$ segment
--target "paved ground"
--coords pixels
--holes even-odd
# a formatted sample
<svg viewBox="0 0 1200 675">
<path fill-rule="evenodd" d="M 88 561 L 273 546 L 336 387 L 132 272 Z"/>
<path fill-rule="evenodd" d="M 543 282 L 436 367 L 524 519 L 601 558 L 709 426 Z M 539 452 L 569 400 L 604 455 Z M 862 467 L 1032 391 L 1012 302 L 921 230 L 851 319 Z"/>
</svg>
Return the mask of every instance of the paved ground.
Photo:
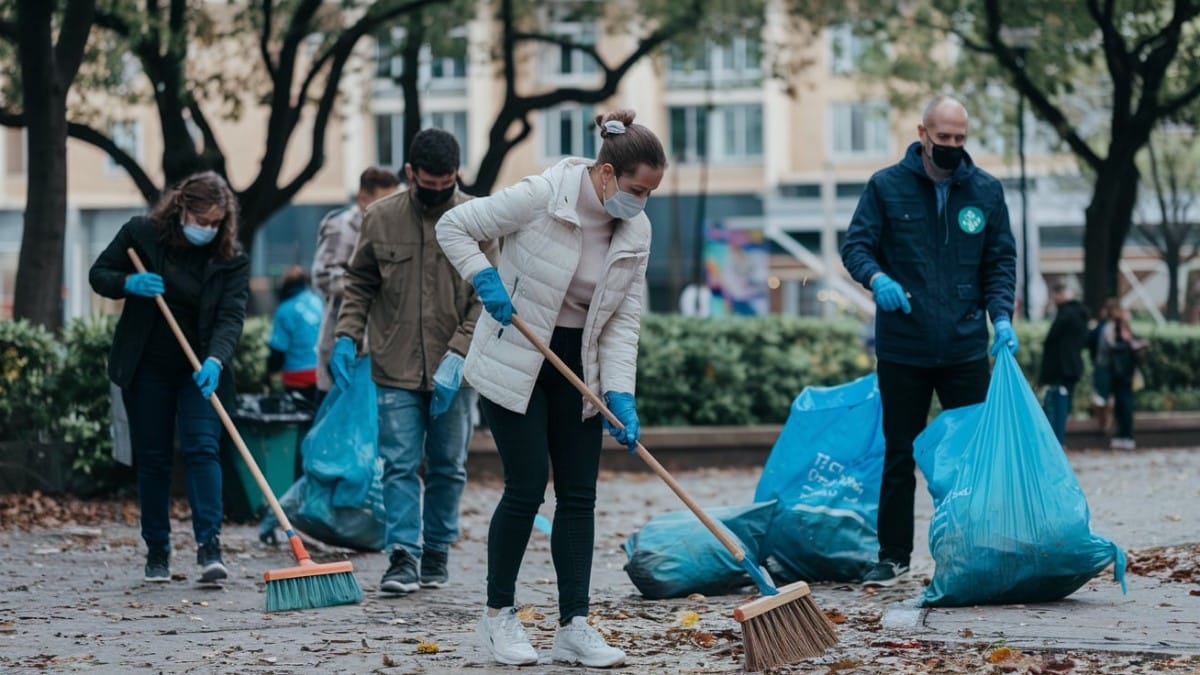
<svg viewBox="0 0 1200 675">
<path fill-rule="evenodd" d="M 367 597 L 363 604 L 302 612 L 264 614 L 263 570 L 291 565 L 285 551 L 260 546 L 251 527 L 228 527 L 224 536 L 233 578 L 221 589 L 196 587 L 193 546 L 186 521 L 176 521 L 175 582 L 160 587 L 141 584 L 142 551 L 132 508 L 114 509 L 121 516 L 85 526 L 0 530 L 0 670 L 5 672 L 386 673 L 501 672 L 476 648 L 472 630 L 482 604 L 487 519 L 500 491 L 496 481 L 471 482 L 463 503 L 463 538 L 451 554 L 452 584 L 447 588 L 400 598 L 380 597 L 376 591 L 386 560 L 379 553 L 351 557 Z M 839 620 L 840 644 L 818 659 L 790 668 L 787 672 L 1112 672 L 1200 672 L 1200 580 L 1169 581 L 1160 577 L 1131 576 L 1130 595 L 1124 597 L 1106 573 L 1063 602 L 1049 605 L 921 611 L 912 608 L 932 567 L 924 538 L 931 507 L 921 487 L 918 499 L 918 551 L 911 580 L 885 592 L 870 595 L 851 585 L 816 584 L 816 603 Z M 680 508 L 672 492 L 648 474 L 606 474 L 601 479 L 594 579 L 594 621 L 630 655 L 624 673 L 730 673 L 740 671 L 738 628 L 728 614 L 745 596 L 649 601 L 639 598 L 623 571 L 622 541 L 652 515 Z M 1070 456 L 1092 507 L 1093 528 L 1131 551 L 1200 541 L 1200 451 L 1183 449 L 1129 453 L 1083 452 Z M 555 590 L 547 537 L 535 531 L 520 581 L 519 597 L 535 647 L 548 655 L 555 623 Z M 749 502 L 758 474 L 741 469 L 690 471 L 679 478 L 706 506 Z M 581 669 L 552 665 L 546 660 L 523 673 L 579 673 Z M 417 653 L 423 643 L 436 643 L 437 653 Z M 686 612 L 695 612 L 700 620 L 684 628 Z"/>
</svg>

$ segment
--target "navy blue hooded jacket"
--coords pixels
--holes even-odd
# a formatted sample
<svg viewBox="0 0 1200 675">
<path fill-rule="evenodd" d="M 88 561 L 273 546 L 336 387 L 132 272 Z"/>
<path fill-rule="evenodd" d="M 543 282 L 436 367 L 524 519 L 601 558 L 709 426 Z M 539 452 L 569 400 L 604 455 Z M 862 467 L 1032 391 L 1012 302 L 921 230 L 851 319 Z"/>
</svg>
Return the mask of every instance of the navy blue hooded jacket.
<svg viewBox="0 0 1200 675">
<path fill-rule="evenodd" d="M 1016 251 L 1001 183 L 966 157 L 951 177 L 945 209 L 939 215 L 935 185 L 923 167 L 920 142 L 911 144 L 901 162 L 873 174 L 861 196 L 841 250 L 844 265 L 854 279 L 870 290 L 871 277 L 881 272 L 896 280 L 910 295 L 911 315 L 898 311 L 876 312 L 876 353 L 880 360 L 925 367 L 951 365 L 975 360 L 986 356 L 988 331 L 984 310 L 995 320 L 1011 317 L 1014 303 Z"/>
</svg>

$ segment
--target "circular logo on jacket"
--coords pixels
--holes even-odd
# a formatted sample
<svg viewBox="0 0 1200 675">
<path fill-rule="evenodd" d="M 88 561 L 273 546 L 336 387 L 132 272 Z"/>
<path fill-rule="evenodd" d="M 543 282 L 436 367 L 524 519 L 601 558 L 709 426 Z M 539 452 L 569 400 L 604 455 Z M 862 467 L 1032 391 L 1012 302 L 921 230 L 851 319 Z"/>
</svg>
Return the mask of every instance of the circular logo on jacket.
<svg viewBox="0 0 1200 675">
<path fill-rule="evenodd" d="M 964 232 L 971 235 L 977 234 L 983 230 L 986 222 L 985 218 L 982 212 L 979 208 L 972 206 L 961 208 L 957 218 L 960 229 Z"/>
</svg>

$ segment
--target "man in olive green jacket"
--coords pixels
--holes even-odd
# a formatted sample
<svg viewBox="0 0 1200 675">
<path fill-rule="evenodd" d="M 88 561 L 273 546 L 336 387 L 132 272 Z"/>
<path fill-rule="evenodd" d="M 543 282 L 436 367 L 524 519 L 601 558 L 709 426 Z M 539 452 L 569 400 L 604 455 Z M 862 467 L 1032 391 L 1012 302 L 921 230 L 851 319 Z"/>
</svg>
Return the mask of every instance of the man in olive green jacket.
<svg viewBox="0 0 1200 675">
<path fill-rule="evenodd" d="M 382 593 L 410 593 L 421 587 L 441 587 L 447 583 L 447 549 L 458 537 L 459 500 L 466 480 L 465 458 L 472 431 L 472 413 L 477 397 L 469 387 L 460 387 L 462 367 L 481 307 L 472 285 L 462 279 L 441 251 L 434 229 L 443 212 L 470 198 L 457 189 L 459 145 L 451 134 L 438 129 L 425 129 L 415 136 L 405 166 L 409 188 L 378 200 L 365 211 L 360 237 L 347 269 L 344 296 L 339 314 L 330 369 L 336 386 L 346 388 L 365 332 L 379 407 L 379 450 L 384 462 L 384 499 L 387 515 L 385 548 L 390 549 L 390 565 L 381 582 Z M 424 460 L 424 509 L 418 469 Z"/>
</svg>

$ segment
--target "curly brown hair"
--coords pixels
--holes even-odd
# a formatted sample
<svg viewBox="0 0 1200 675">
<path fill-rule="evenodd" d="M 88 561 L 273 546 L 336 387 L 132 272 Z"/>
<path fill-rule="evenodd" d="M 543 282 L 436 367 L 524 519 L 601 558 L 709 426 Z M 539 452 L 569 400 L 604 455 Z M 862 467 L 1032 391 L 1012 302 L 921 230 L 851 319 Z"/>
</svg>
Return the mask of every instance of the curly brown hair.
<svg viewBox="0 0 1200 675">
<path fill-rule="evenodd" d="M 181 221 L 184 210 L 193 215 L 206 215 L 215 207 L 223 212 L 217 236 L 208 246 L 214 259 L 227 260 L 238 254 L 239 248 L 237 240 L 238 218 L 238 203 L 230 187 L 223 177 L 212 171 L 205 171 L 188 176 L 167 189 L 151 211 L 149 216 L 159 232 L 159 240 L 166 246 L 174 248 L 185 248 L 193 246 L 184 236 Z"/>
</svg>

